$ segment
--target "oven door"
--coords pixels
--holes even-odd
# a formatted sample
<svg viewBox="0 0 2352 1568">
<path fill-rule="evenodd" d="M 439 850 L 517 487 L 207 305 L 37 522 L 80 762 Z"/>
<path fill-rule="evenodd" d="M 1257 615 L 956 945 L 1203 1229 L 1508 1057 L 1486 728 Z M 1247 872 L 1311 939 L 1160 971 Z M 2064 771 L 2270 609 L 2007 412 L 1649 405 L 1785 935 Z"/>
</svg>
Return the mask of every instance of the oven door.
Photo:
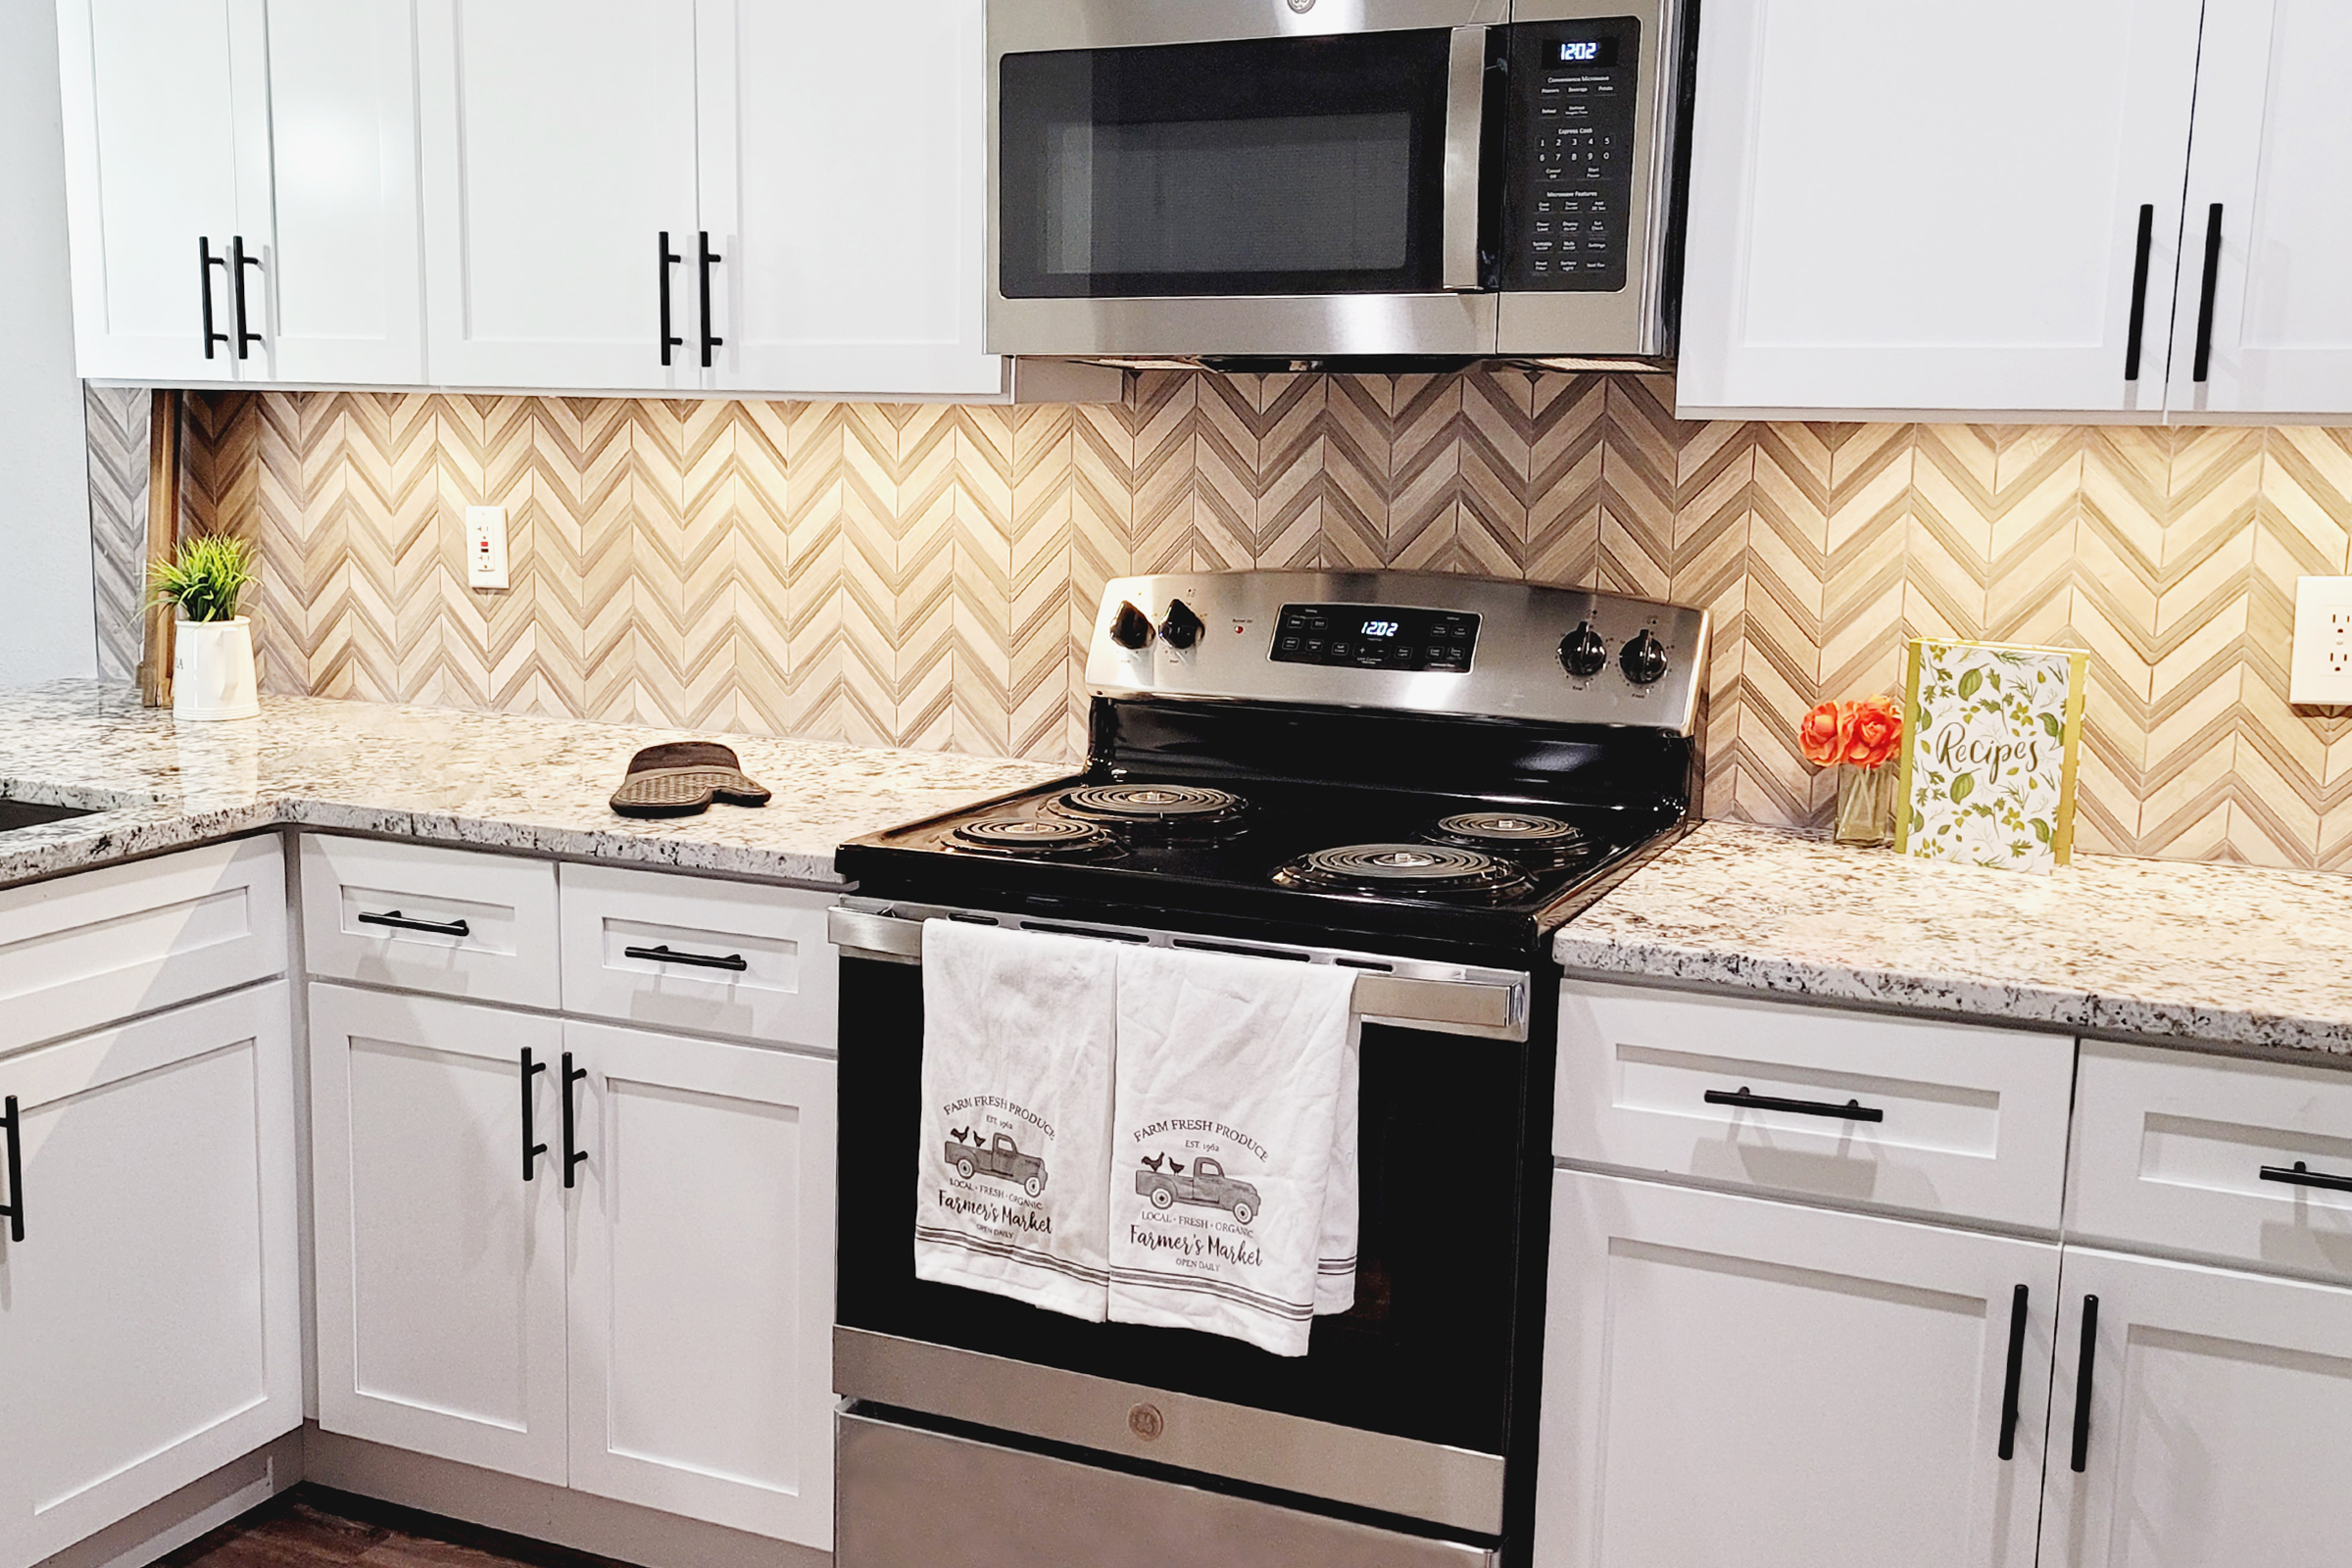
<svg viewBox="0 0 2352 1568">
<path fill-rule="evenodd" d="M 991 352 L 1096 357 L 1492 355 L 1496 345 L 1501 137 L 1488 135 L 1490 63 L 1499 78 L 1508 0 L 1002 0 L 991 6 Z"/>
<path fill-rule="evenodd" d="M 1531 1045 L 1551 1035 L 1543 1019 L 1531 1026 L 1529 975 L 1345 954 L 1339 960 L 1364 966 L 1358 1300 L 1351 1312 L 1317 1319 L 1307 1356 L 1284 1359 L 1232 1340 L 1187 1330 L 1083 1322 L 1009 1299 L 915 1278 L 913 1262 L 923 1015 L 918 915 L 941 912 L 854 901 L 835 914 L 835 940 L 842 946 L 839 1270 L 835 1390 L 851 1398 L 1416 1520 L 1481 1538 L 1505 1532 L 1504 1455 L 1513 1446 L 1514 1393 L 1536 1374 L 1528 1345 L 1541 1278 L 1543 1204 L 1529 1202 L 1530 1169 L 1542 1174 L 1541 1130 L 1530 1128 Z M 1127 940 L 1169 941 L 1167 933 L 1127 932 Z"/>
</svg>

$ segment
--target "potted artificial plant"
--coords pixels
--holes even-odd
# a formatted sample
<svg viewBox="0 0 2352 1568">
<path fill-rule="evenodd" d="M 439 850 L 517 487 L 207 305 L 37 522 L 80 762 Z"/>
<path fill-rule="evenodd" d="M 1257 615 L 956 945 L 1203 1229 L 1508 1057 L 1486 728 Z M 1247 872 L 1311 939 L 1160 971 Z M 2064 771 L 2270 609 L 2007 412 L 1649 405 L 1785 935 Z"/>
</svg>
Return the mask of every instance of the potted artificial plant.
<svg viewBox="0 0 2352 1568">
<path fill-rule="evenodd" d="M 240 597 L 255 577 L 255 555 L 249 543 L 223 535 L 205 535 L 182 541 L 173 560 L 156 562 L 151 574 L 156 599 L 177 607 L 172 666 L 174 718 L 186 720 L 219 720 L 257 717 L 260 710 L 250 621 L 236 613 Z"/>
</svg>

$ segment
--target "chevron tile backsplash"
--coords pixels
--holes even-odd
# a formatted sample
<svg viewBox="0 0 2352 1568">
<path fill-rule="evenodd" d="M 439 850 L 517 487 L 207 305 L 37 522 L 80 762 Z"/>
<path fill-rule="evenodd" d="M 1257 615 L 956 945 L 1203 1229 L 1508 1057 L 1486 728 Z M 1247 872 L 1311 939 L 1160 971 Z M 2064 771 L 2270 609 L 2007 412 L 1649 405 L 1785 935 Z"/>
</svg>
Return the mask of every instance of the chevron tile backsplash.
<svg viewBox="0 0 2352 1568">
<path fill-rule="evenodd" d="M 1711 606 L 1717 616 L 1707 812 L 1778 824 L 1823 821 L 1832 794 L 1792 746 L 1793 718 L 1816 700 L 1892 688 L 1903 638 L 1920 633 L 2081 645 L 2094 656 L 2082 793 L 2084 847 L 2171 858 L 2352 869 L 2352 718 L 2289 709 L 2286 673 L 2294 577 L 2346 571 L 2352 537 L 2352 432 L 1679 422 L 1669 380 L 1484 371 L 1434 377 L 1142 375 L 1122 407 L 975 408 L 265 393 L 191 398 L 187 504 L 193 516 L 259 537 L 266 568 L 256 612 L 266 686 L 278 690 L 1065 759 L 1083 748 L 1082 647 L 1102 583 L 1125 572 L 1245 566 L 1391 565 L 1587 585 Z M 461 509 L 484 501 L 511 507 L 513 591 L 479 595 L 464 587 Z M 93 395 L 93 446 L 109 435 Z"/>
</svg>

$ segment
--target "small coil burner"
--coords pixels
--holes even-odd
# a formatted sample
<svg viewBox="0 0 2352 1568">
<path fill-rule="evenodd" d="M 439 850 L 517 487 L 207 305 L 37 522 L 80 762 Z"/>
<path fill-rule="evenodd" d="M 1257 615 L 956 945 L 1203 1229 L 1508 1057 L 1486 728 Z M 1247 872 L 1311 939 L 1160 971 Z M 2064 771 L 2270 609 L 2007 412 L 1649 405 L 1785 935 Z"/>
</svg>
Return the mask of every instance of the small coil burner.
<svg viewBox="0 0 2352 1568">
<path fill-rule="evenodd" d="M 959 825 L 949 833 L 948 849 L 969 854 L 1062 860 L 1094 858 L 1116 853 L 1120 845 L 1107 829 L 1090 822 L 1058 817 L 993 817 Z"/>
<path fill-rule="evenodd" d="M 1496 902 L 1532 891 L 1534 879 L 1516 862 L 1472 849 L 1431 844 L 1370 844 L 1316 851 L 1290 862 L 1274 873 L 1277 885 L 1310 891 L 1366 893 L 1420 898 L 1473 899 Z"/>
<path fill-rule="evenodd" d="M 1065 793 L 1054 801 L 1053 809 L 1067 817 L 1156 837 L 1197 840 L 1225 838 L 1241 830 L 1246 807 L 1243 797 L 1224 790 L 1174 784 L 1090 786 Z"/>
<path fill-rule="evenodd" d="M 1592 858 L 1598 849 L 1581 829 L 1557 818 L 1537 814 L 1495 810 L 1456 814 L 1437 822 L 1427 835 L 1433 843 L 1503 854 L 1533 870 L 1557 870 Z"/>
</svg>

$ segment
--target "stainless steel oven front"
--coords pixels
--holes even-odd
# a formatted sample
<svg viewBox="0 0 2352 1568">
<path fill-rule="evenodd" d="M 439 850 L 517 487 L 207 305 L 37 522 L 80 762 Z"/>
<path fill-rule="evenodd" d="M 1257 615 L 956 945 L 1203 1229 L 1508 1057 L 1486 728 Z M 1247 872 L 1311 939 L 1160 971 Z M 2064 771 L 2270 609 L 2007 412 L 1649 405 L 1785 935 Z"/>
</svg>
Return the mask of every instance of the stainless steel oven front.
<svg viewBox="0 0 2352 1568">
<path fill-rule="evenodd" d="M 1684 0 L 992 0 L 990 7 L 990 350 L 1000 354 L 1139 361 L 1335 361 L 1431 357 L 1656 360 L 1672 353 L 1676 148 L 1686 81 Z"/>
</svg>

